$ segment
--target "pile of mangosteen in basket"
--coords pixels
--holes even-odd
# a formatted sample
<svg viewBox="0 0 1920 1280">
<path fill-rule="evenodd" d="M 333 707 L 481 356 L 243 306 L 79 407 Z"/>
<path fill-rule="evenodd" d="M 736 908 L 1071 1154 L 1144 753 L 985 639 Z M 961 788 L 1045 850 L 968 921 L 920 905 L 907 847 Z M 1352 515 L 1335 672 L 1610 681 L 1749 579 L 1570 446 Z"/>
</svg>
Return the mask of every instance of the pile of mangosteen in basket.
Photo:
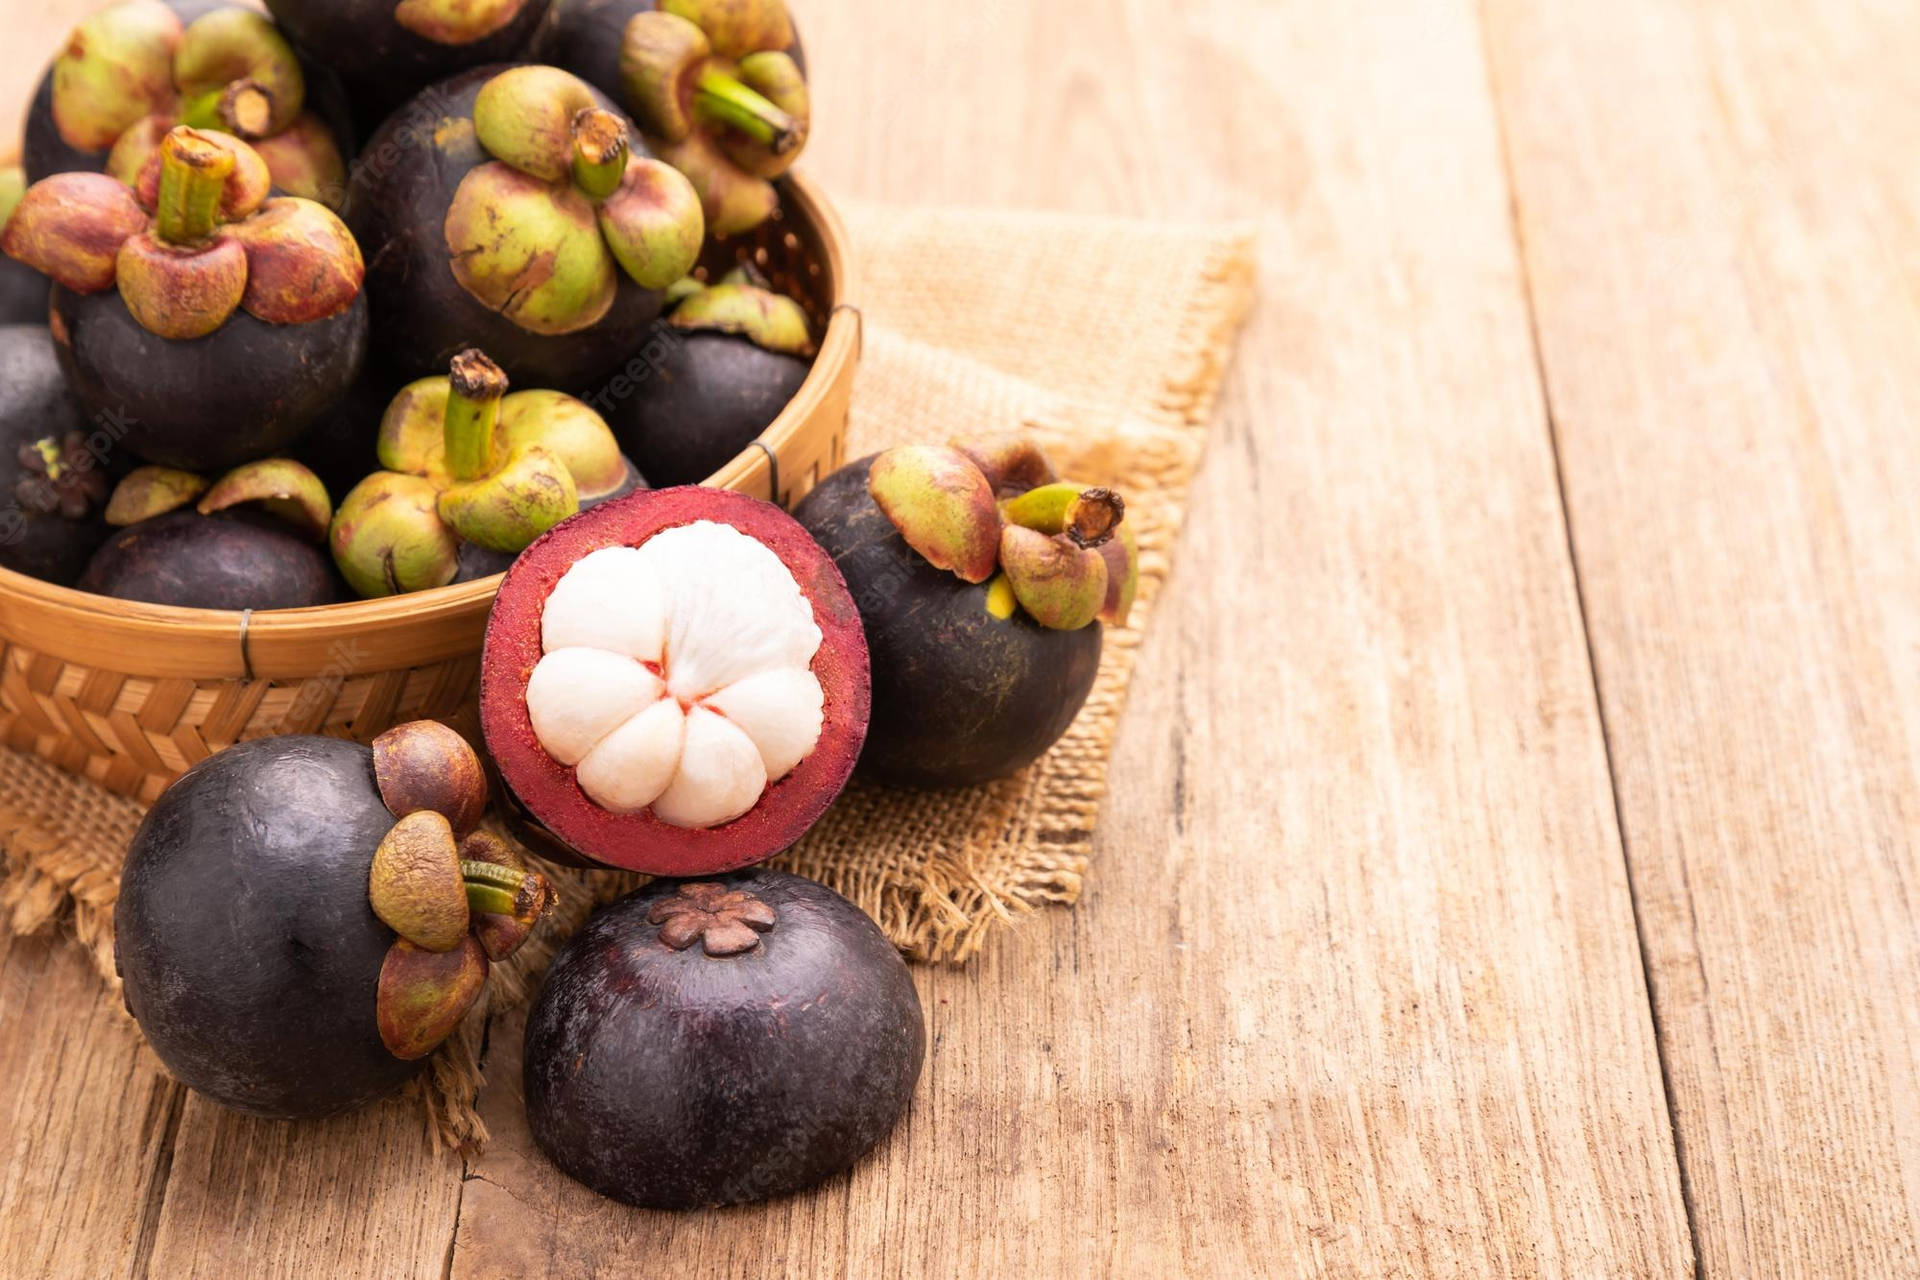
<svg viewBox="0 0 1920 1280">
<path fill-rule="evenodd" d="M 551 906 L 551 885 L 523 855 L 663 876 L 599 914 L 559 953 L 527 1024 L 526 1095 L 534 1136 L 562 1169 L 608 1196 L 676 1208 L 764 1198 L 817 1183 L 869 1151 L 907 1108 L 926 1052 L 923 1016 L 904 963 L 871 920 L 825 887 L 762 867 L 815 824 L 856 772 L 898 787 L 971 786 L 1016 774 L 1058 741 L 1090 693 L 1107 624 L 1125 620 L 1139 567 L 1119 495 L 1064 481 L 1022 440 L 931 442 L 892 449 L 828 476 L 794 510 L 701 484 L 758 441 L 806 380 L 819 338 L 819 299 L 780 293 L 772 281 L 807 278 L 793 238 L 758 235 L 782 217 L 782 178 L 807 142 L 810 94 L 797 32 L 780 0 L 269 0 L 270 17 L 221 3 L 117 0 L 84 21 L 54 58 L 29 111 L 23 172 L 0 174 L 0 482 L 11 496 L 0 567 L 71 589 L 153 605 L 255 611 L 327 606 L 499 577 L 481 658 L 479 744 L 430 721 L 400 726 L 367 746 L 321 737 L 261 738 L 210 756 L 160 796 L 130 849 L 115 918 L 127 1005 L 172 1073 L 220 1103 L 267 1117 L 331 1115 L 391 1092 L 416 1072 Z M 644 351 L 650 370 L 620 397 L 597 394 Z"/>
</svg>

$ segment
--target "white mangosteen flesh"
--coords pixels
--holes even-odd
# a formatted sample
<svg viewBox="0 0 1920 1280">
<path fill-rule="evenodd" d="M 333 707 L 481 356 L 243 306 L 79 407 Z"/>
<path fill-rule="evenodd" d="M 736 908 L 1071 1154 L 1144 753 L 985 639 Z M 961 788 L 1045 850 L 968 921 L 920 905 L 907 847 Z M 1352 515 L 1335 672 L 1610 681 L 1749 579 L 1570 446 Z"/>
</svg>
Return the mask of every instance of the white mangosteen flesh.
<svg viewBox="0 0 1920 1280">
<path fill-rule="evenodd" d="M 612 813 L 633 814 L 648 810 L 660 821 L 683 828 L 718 827 L 750 812 L 768 786 L 784 777 L 812 753 L 823 731 L 825 698 L 811 665 L 824 639 L 810 604 L 781 560 L 765 545 L 727 524 L 698 521 L 662 531 L 638 547 L 609 547 L 590 553 L 568 569 L 549 596 L 541 618 L 543 655 L 527 684 L 527 706 L 536 739 L 551 757 L 574 770 L 575 780 L 591 802 Z"/>
</svg>

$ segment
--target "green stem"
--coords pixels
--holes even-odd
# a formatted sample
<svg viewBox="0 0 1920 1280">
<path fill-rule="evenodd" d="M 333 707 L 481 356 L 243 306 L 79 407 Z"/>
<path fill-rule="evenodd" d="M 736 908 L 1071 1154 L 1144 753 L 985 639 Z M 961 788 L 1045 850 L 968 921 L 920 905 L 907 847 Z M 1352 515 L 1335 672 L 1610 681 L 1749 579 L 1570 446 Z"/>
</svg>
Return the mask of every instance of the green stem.
<svg viewBox="0 0 1920 1280">
<path fill-rule="evenodd" d="M 536 874 L 492 863 L 463 860 L 460 864 L 470 910 L 476 914 L 514 916 L 521 912 L 523 899 L 530 879 L 537 879 Z"/>
<path fill-rule="evenodd" d="M 227 179 L 234 169 L 235 161 L 233 153 L 187 128 L 177 128 L 168 134 L 161 144 L 162 159 L 154 231 L 163 242 L 175 245 L 193 245 L 205 240 L 218 225 L 220 205 Z"/>
<path fill-rule="evenodd" d="M 475 348 L 456 354 L 450 368 L 450 391 L 444 423 L 445 458 L 449 473 L 457 481 L 470 481 L 489 475 L 493 469 L 494 434 L 498 419 L 500 402 L 508 387 L 508 378 L 500 367 Z"/>
<path fill-rule="evenodd" d="M 707 120 L 734 128 L 771 149 L 775 155 L 785 155 L 802 141 L 794 118 L 765 97 L 725 71 L 710 66 L 701 71 L 694 93 L 694 109 Z"/>
<path fill-rule="evenodd" d="M 1056 483 L 1031 490 L 1005 502 L 1001 508 L 1007 522 L 1053 536 L 1064 534 L 1076 547 L 1084 549 L 1098 548 L 1114 536 L 1125 516 L 1125 504 L 1118 494 L 1106 488 L 1081 489 L 1072 484 Z"/>
<path fill-rule="evenodd" d="M 601 108 L 587 108 L 577 114 L 572 123 L 574 147 L 572 174 L 576 186 L 595 202 L 604 200 L 617 190 L 626 172 L 630 146 L 626 125 L 618 116 Z"/>
</svg>

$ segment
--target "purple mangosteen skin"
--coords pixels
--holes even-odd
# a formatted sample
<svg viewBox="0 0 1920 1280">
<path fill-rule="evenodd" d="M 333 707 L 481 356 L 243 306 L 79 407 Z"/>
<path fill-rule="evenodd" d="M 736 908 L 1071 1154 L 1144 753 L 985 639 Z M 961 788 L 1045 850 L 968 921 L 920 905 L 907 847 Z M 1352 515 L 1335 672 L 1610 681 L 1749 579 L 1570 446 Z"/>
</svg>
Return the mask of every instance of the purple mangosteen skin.
<svg viewBox="0 0 1920 1280">
<path fill-rule="evenodd" d="M 13 259 L 2 259 L 0 263 L 0 325 L 29 325 L 46 326 L 49 314 L 50 280 Z"/>
<path fill-rule="evenodd" d="M 27 512 L 19 508 L 16 490 L 23 470 L 19 453 L 22 447 L 45 438 L 61 439 L 71 432 L 90 433 L 87 425 L 62 376 L 49 331 L 42 325 L 0 325 L 0 565 L 65 587 L 73 584 L 99 546 L 113 533 L 102 516 L 103 502 L 79 520 Z M 111 459 L 99 456 L 98 464 L 112 475 Z"/>
<path fill-rule="evenodd" d="M 759 1201 L 808 1188 L 851 1166 L 882 1139 L 905 1111 L 922 1069 L 926 1042 L 922 1010 L 906 965 L 875 924 L 845 899 L 820 884 L 760 868 L 707 879 L 748 892 L 776 911 L 778 919 L 753 948 L 738 955 L 710 957 L 698 941 L 684 951 L 668 947 L 648 918 L 651 908 L 689 882 L 657 881 L 598 913 L 560 953 L 527 1022 L 524 1083 L 534 1138 L 563 1171 L 603 1195 L 639 1206 L 681 1209 Z"/>
<path fill-rule="evenodd" d="M 1074 632 L 1046 629 L 1021 610 L 1003 622 L 986 612 L 986 584 L 970 585 L 946 570 L 936 569 L 908 545 L 867 491 L 872 457 L 848 465 L 822 482 L 795 508 L 794 516 L 835 560 L 860 609 L 872 662 L 873 713 L 859 768 L 866 777 L 886 785 L 930 789 L 977 785 L 1009 776 L 1037 760 L 1066 732 L 1092 690 L 1100 665 L 1104 631 L 1098 621 Z"/>
<path fill-rule="evenodd" d="M 811 368 L 810 360 L 761 348 L 743 336 L 717 332 L 675 332 L 676 341 L 668 345 L 632 396 L 613 405 L 608 419 L 622 447 L 657 485 L 664 487 L 701 483 L 712 476 L 761 435 L 800 390 Z"/>
<path fill-rule="evenodd" d="M 547 0 L 528 0 L 521 12 L 502 29 L 478 41 L 460 45 L 439 44 L 404 27 L 395 17 L 396 0 L 266 0 L 266 9 L 304 55 L 333 69 L 347 88 L 363 136 L 372 134 L 382 120 L 426 85 L 476 65 L 511 59 L 520 53 L 547 12 Z"/>
<path fill-rule="evenodd" d="M 380 798 L 369 747 L 336 739 L 298 735 L 245 742 L 202 761 L 172 785 L 149 812 L 130 846 L 115 912 L 116 960 L 129 1010 L 170 1072 L 185 1084 L 228 1108 L 269 1118 L 309 1118 L 341 1113 L 391 1093 L 425 1065 L 394 1058 L 381 1041 L 375 1015 L 376 983 L 393 935 L 368 906 L 368 883 L 375 849 L 395 821 Z"/>
<path fill-rule="evenodd" d="M 209 516 L 188 508 L 171 512 L 119 530 L 94 553 L 75 585 L 83 591 L 125 600 L 189 608 L 266 611 L 333 604 L 343 596 L 334 562 L 314 542 L 273 517 L 249 511 L 224 512 Z"/>
<path fill-rule="evenodd" d="M 468 120 L 482 87 L 512 64 L 497 64 L 474 69 L 432 86 L 392 115 L 370 139 L 350 181 L 343 215 L 367 258 L 366 288 L 374 319 L 373 347 L 386 371 L 402 379 L 444 373 L 454 354 L 474 346 L 484 351 L 507 371 L 515 389 L 552 388 L 592 399 L 599 382 L 630 359 L 661 312 L 663 294 L 642 288 L 621 272 L 612 308 L 596 325 L 576 333 L 553 335 L 531 333 L 469 294 L 453 275 L 445 230 L 446 215 L 465 175 L 490 159 L 469 130 L 441 127 L 446 121 Z M 630 129 L 634 154 L 648 154 L 637 130 Z M 599 105 L 626 118 L 618 106 L 600 94 Z"/>
<path fill-rule="evenodd" d="M 120 434 L 126 448 L 152 464 L 215 473 L 284 451 L 349 395 L 365 364 L 369 326 L 368 301 L 364 292 L 339 314 L 298 325 L 272 325 L 237 309 L 215 333 L 186 342 L 152 334 L 135 319 L 116 290 L 81 296 L 56 285 L 53 291 L 53 331 L 67 381 L 89 416 Z"/>
</svg>

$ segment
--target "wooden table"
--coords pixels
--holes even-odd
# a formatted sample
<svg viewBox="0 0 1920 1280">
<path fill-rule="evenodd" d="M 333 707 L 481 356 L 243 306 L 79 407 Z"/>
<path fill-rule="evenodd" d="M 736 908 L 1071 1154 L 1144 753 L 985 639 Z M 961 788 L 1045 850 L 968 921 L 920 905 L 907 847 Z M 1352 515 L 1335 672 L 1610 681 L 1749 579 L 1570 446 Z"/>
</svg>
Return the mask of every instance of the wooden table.
<svg viewBox="0 0 1920 1280">
<path fill-rule="evenodd" d="M 852 1177 L 782 1203 L 685 1217 L 626 1211 L 560 1180 L 528 1146 L 514 1081 L 517 1026 L 497 1028 L 492 1153 L 466 1164 L 430 1157 L 405 1106 L 301 1129 L 231 1118 L 165 1080 L 112 1022 L 76 952 L 44 940 L 0 945 L 0 1276 L 410 1276 L 1262 1274 L 1492 1276 L 1906 1276 L 1920 1274 L 1920 861 L 1920 9 L 1890 0 L 1291 0 L 797 1 L 814 65 L 819 117 L 808 169 L 848 197 L 1261 221 L 1264 297 L 1234 368 L 1173 581 L 1144 652 L 1085 903 L 1029 921 L 968 968 L 917 974 L 935 1038 L 909 1121 Z M 85 0 L 8 0 L 9 54 L 34 61 Z M 9 102 L 31 78 L 25 61 L 6 69 Z"/>
</svg>

